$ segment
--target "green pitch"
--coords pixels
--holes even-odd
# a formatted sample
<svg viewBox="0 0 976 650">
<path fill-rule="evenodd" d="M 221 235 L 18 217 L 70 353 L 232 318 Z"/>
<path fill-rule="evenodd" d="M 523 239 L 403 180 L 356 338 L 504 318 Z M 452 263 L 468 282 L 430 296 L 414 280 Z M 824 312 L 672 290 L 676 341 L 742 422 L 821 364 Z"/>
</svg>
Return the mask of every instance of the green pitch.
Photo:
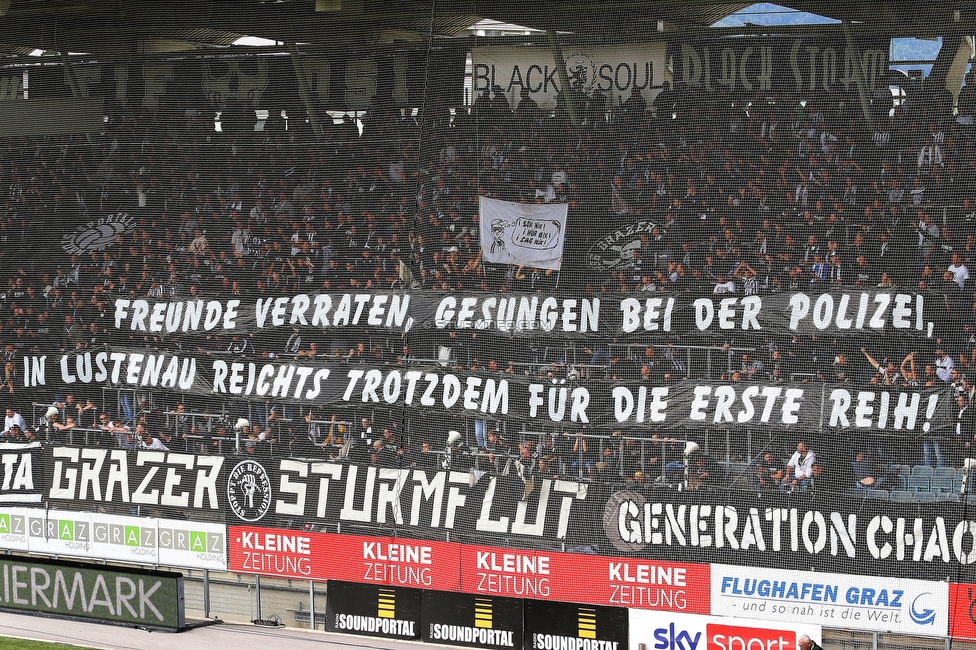
<svg viewBox="0 0 976 650">
<path fill-rule="evenodd" d="M 0 637 L 0 650 L 91 650 L 80 646 L 29 640 L 6 637 Z"/>
</svg>

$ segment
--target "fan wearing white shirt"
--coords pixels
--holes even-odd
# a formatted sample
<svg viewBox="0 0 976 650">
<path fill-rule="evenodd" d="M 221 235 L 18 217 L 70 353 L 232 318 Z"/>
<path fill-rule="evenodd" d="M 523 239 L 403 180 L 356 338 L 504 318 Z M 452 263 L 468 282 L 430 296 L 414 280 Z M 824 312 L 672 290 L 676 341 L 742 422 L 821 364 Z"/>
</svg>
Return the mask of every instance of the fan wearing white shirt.
<svg viewBox="0 0 976 650">
<path fill-rule="evenodd" d="M 947 267 L 947 271 L 952 274 L 953 280 L 961 289 L 965 289 L 965 283 L 969 277 L 969 273 L 968 269 L 961 259 L 958 253 L 954 253 L 952 256 L 952 264 Z"/>
<path fill-rule="evenodd" d="M 16 425 L 22 431 L 26 431 L 26 424 L 21 414 L 17 413 L 13 408 L 8 407 L 6 410 L 5 417 L 4 428 L 0 435 L 5 436 L 11 436 L 11 428 Z"/>
<path fill-rule="evenodd" d="M 813 466 L 816 461 L 816 457 L 813 451 L 809 449 L 804 441 L 798 442 L 796 451 L 792 456 L 789 461 L 786 468 L 786 474 L 783 480 L 783 487 L 793 489 L 800 487 L 804 487 L 808 485 L 813 474 Z"/>
<path fill-rule="evenodd" d="M 720 276 L 713 290 L 713 294 L 717 294 L 736 293 L 736 286 L 734 281 L 726 276 Z"/>
</svg>

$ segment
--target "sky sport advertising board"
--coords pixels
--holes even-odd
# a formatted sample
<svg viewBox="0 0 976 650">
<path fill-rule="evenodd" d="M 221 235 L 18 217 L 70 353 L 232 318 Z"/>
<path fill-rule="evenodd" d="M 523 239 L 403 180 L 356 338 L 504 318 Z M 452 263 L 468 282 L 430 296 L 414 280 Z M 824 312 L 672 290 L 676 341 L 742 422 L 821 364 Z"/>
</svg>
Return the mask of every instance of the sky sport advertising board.
<svg viewBox="0 0 976 650">
<path fill-rule="evenodd" d="M 949 601 L 948 583 L 896 578 L 887 578 L 814 572 L 751 568 L 714 564 L 711 568 L 711 608 L 713 614 L 787 623 L 817 624 L 822 626 L 929 636 L 945 636 L 947 632 Z"/>
<path fill-rule="evenodd" d="M 478 595 L 527 598 L 610 606 L 634 607 L 707 614 L 709 610 L 709 565 L 512 549 L 429 541 L 315 533 L 269 528 L 231 526 L 228 530 L 230 571 L 289 578 L 345 581 L 460 592 Z"/>
<path fill-rule="evenodd" d="M 806 635 L 819 644 L 821 640 L 822 626 L 811 624 L 794 624 L 737 619 L 729 617 L 704 616 L 630 609 L 629 614 L 630 650 L 639 650 L 641 645 L 650 650 L 794 650 L 800 637 Z"/>
<path fill-rule="evenodd" d="M 225 570 L 227 565 L 226 544 L 226 526 L 221 524 L 74 512 L 70 511 L 21 508 L 1 508 L 0 513 L 0 549 L 73 557 L 92 560 L 107 560 L 138 564 L 221 570 Z"/>
</svg>

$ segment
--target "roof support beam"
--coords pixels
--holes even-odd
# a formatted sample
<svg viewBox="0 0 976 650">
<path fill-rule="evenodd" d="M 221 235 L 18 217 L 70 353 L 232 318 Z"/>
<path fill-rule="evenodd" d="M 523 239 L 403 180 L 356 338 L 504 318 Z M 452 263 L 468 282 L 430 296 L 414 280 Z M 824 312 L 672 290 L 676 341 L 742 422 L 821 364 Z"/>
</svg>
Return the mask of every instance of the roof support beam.
<svg viewBox="0 0 976 650">
<path fill-rule="evenodd" d="M 296 43 L 287 43 L 288 47 L 297 78 L 299 93 L 308 113 L 311 127 L 313 132 L 317 137 L 322 135 L 322 130 L 319 123 L 316 109 L 312 102 L 307 80 Z"/>
<path fill-rule="evenodd" d="M 548 37 L 553 56 L 554 62 L 557 68 L 560 81 L 561 93 L 566 103 L 567 109 L 571 123 L 575 126 L 579 125 L 580 121 L 572 94 L 569 80 L 562 51 L 555 31 L 549 29 Z"/>
<path fill-rule="evenodd" d="M 855 63 L 853 66 L 855 84 L 865 120 L 873 129 L 874 122 L 864 80 L 864 72 L 862 68 L 862 61 L 860 53 L 854 42 L 850 21 L 845 19 L 843 22 L 843 29 L 847 46 L 854 54 L 855 58 Z"/>
</svg>

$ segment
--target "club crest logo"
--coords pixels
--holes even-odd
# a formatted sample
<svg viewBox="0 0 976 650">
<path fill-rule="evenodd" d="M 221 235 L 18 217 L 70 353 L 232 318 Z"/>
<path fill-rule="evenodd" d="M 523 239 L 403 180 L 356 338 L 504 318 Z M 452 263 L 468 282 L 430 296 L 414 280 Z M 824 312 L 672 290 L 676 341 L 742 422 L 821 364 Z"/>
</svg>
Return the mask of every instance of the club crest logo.
<svg viewBox="0 0 976 650">
<path fill-rule="evenodd" d="M 79 226 L 73 231 L 62 236 L 62 249 L 69 254 L 83 254 L 108 248 L 116 243 L 116 237 L 130 232 L 135 227 L 135 219 L 127 213 L 116 213 L 107 215 Z"/>
<path fill-rule="evenodd" d="M 626 225 L 609 232 L 594 242 L 587 254 L 586 261 L 589 268 L 595 271 L 609 271 L 627 268 L 634 261 L 634 251 L 640 250 L 643 244 L 642 235 L 653 238 L 655 228 L 661 228 L 655 221 L 641 220 Z"/>
<path fill-rule="evenodd" d="M 259 521 L 267 514 L 271 504 L 272 488 L 270 479 L 266 471 L 260 463 L 250 460 L 246 460 L 237 464 L 228 476 L 227 485 L 228 504 L 236 516 L 244 521 L 251 522 Z"/>
<path fill-rule="evenodd" d="M 570 85 L 572 89 L 583 93 L 588 94 L 595 84 L 597 79 L 597 65 L 587 53 L 575 53 L 565 57 L 565 63 Z"/>
</svg>

